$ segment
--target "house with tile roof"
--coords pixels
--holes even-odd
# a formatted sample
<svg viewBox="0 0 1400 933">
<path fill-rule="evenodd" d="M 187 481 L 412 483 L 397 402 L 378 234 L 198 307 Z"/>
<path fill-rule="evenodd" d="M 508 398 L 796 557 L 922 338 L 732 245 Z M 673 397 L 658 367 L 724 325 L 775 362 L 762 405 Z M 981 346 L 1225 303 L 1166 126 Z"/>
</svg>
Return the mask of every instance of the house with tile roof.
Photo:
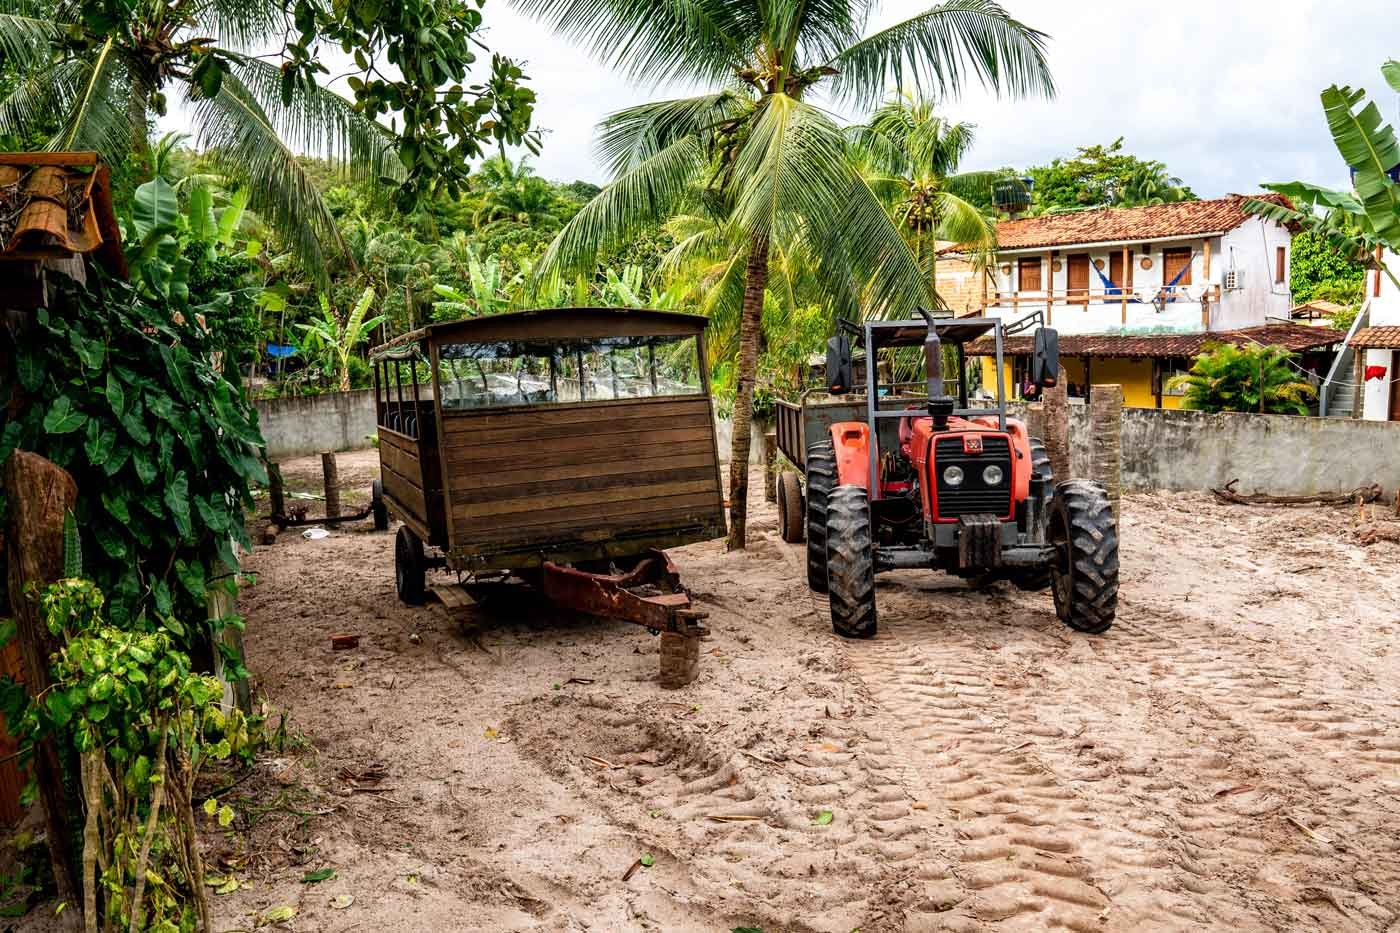
<svg viewBox="0 0 1400 933">
<path fill-rule="evenodd" d="M 1191 358 L 1209 341 L 1280 343 L 1306 355 L 1305 364 L 1326 370 L 1332 346 L 1345 336 L 1326 327 L 1306 327 L 1291 321 L 1292 304 L 1288 288 L 1291 233 L 1285 226 L 1245 212 L 1243 195 L 1126 209 L 1110 208 L 1016 219 L 997 224 L 997 258 L 986 280 L 981 313 L 1011 322 L 1036 314 L 1059 332 L 1067 380 L 1078 388 L 1097 382 L 1122 384 L 1127 405 L 1138 407 L 1178 407 L 1180 399 L 1165 385 L 1170 376 L 1189 367 Z M 1007 376 L 1013 389 L 1025 383 L 1030 349 L 1020 356 L 1014 339 Z"/>
<path fill-rule="evenodd" d="M 1378 268 L 1367 272 L 1365 299 L 1355 324 L 1347 339 L 1347 350 L 1354 354 L 1353 365 L 1343 368 L 1344 376 L 1334 378 L 1336 396 L 1353 396 L 1356 413 L 1365 420 L 1400 421 L 1400 289 Z M 1400 257 L 1392 252 L 1377 255 L 1392 273 L 1400 278 Z M 1336 407 L 1346 410 L 1344 404 Z"/>
</svg>

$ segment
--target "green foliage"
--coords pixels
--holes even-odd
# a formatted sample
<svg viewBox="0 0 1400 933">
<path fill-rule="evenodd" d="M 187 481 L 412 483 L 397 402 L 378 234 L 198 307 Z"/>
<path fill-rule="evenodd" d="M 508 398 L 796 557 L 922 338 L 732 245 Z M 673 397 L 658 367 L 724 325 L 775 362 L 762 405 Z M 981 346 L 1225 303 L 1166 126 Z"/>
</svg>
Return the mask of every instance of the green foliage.
<svg viewBox="0 0 1400 933">
<path fill-rule="evenodd" d="M 252 507 L 248 484 L 267 481 L 258 456 L 262 445 L 255 414 L 236 383 L 236 371 L 216 369 L 212 361 L 220 349 L 213 333 L 198 323 L 201 313 L 191 304 L 189 316 L 148 299 L 124 282 L 104 282 L 98 294 L 68 286 L 59 312 L 38 311 L 35 326 L 19 336 L 15 350 L 21 390 L 34 401 L 0 422 L 0 460 L 18 447 L 40 453 L 72 473 L 82 493 L 75 512 L 85 545 L 83 564 L 89 576 L 110 596 L 112 622 L 136 630 L 149 630 L 156 615 L 204 619 L 206 586 L 233 586 L 232 579 L 215 583 L 225 565 L 234 566 L 233 542 L 249 546 L 244 527 L 244 510 Z M 229 620 L 213 620 L 181 638 L 184 645 L 208 642 Z M 242 671 L 240 659 L 230 658 L 236 674 Z"/>
<path fill-rule="evenodd" d="M 351 387 L 350 358 L 355 349 L 365 342 L 369 334 L 386 319 L 382 315 L 367 319 L 365 316 L 376 297 L 373 288 L 365 288 L 349 312 L 343 316 L 333 310 L 325 295 L 320 296 L 321 319 L 297 326 L 307 336 L 306 349 L 309 354 L 320 354 L 324 371 L 337 374 L 339 391 L 349 391 Z"/>
<path fill-rule="evenodd" d="M 1195 360 L 1189 372 L 1171 378 L 1167 383 L 1170 388 L 1186 388 L 1182 407 L 1211 413 L 1224 411 L 1308 415 L 1308 400 L 1316 397 L 1316 390 L 1308 383 L 1299 379 L 1300 372 L 1292 366 L 1293 356 L 1281 346 L 1213 344 Z"/>
<path fill-rule="evenodd" d="M 18 738 L 26 749 L 50 735 L 76 751 L 81 762 L 81 794 L 88 817 L 82 845 L 98 847 L 96 886 L 105 927 L 179 932 L 195 928 L 196 906 L 205 896 L 189 866 L 198 855 L 187 807 L 195 775 L 203 763 L 245 753 L 250 741 L 247 723 L 238 711 L 226 717 L 218 708 L 223 689 L 215 678 L 192 671 L 188 656 L 176 647 L 186 628 L 169 615 L 141 632 L 114 625 L 105 617 L 103 592 L 87 580 L 67 578 L 45 589 L 39 601 L 43 622 L 64 645 L 52 660 L 50 689 L 16 718 Z"/>
<path fill-rule="evenodd" d="M 1340 304 L 1355 304 L 1361 302 L 1366 266 L 1340 250 L 1317 231 L 1305 230 L 1292 237 L 1290 252 L 1290 289 L 1294 303 L 1300 303 L 1316 299 L 1336 302 Z"/>
<path fill-rule="evenodd" d="M 1146 161 L 1123 151 L 1123 137 L 1109 144 L 1080 147 L 1076 156 L 1069 159 L 1055 159 L 1047 166 L 1031 166 L 1026 173 L 1034 180 L 1033 206 L 1034 212 L 1050 212 L 1109 206 L 1128 207 L 1193 200 L 1197 196 L 1177 178 L 1169 174 L 1164 164 L 1158 161 Z"/>
</svg>

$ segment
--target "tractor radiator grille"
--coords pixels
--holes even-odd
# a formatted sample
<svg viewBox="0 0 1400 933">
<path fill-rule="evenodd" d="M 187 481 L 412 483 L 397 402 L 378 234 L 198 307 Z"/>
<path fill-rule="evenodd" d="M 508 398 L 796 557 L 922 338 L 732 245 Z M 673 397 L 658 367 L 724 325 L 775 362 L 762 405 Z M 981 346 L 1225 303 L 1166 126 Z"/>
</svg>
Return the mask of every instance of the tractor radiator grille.
<svg viewBox="0 0 1400 933">
<path fill-rule="evenodd" d="M 984 513 L 1004 518 L 1011 513 L 1011 450 L 1007 436 L 983 435 L 984 452 L 980 454 L 964 454 L 962 435 L 956 433 L 935 439 L 934 474 L 936 478 L 937 501 L 934 508 L 938 518 L 955 518 L 965 515 Z M 943 479 L 944 470 L 953 465 L 961 467 L 964 473 L 963 483 L 957 487 L 950 486 Z M 1004 473 L 998 486 L 987 486 L 981 473 L 990 465 L 998 465 Z"/>
</svg>

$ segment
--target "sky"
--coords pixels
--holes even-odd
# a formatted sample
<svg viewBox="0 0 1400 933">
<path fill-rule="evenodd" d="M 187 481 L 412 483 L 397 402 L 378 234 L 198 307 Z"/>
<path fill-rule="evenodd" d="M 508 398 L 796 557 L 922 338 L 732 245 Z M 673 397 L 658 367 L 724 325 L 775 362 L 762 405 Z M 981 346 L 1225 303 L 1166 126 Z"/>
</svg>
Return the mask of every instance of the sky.
<svg viewBox="0 0 1400 933">
<path fill-rule="evenodd" d="M 1332 83 L 1366 87 L 1391 122 L 1397 121 L 1397 98 L 1378 73 L 1382 61 L 1400 57 L 1400 23 L 1393 0 L 1255 0 L 1087 3 L 1077 0 L 1001 0 L 1012 16 L 1050 35 L 1046 48 L 1058 91 L 1053 99 L 999 100 L 974 86 L 942 108 L 948 116 L 977 124 L 977 142 L 962 164 L 967 170 L 1043 164 L 1083 146 L 1124 137 L 1127 152 L 1162 161 L 1202 197 L 1257 190 L 1260 182 L 1302 179 L 1345 188 L 1348 175 L 1332 145 L 1317 94 Z M 607 182 L 607 174 L 593 155 L 594 126 L 604 114 L 641 102 L 694 92 L 686 87 L 640 88 L 501 0 L 490 0 L 484 9 L 490 48 L 524 61 L 537 100 L 537 124 L 546 131 L 542 153 L 534 163 L 539 174 L 553 180 Z M 881 6 L 872 27 L 891 24 L 927 9 L 931 0 L 892 0 Z"/>
</svg>

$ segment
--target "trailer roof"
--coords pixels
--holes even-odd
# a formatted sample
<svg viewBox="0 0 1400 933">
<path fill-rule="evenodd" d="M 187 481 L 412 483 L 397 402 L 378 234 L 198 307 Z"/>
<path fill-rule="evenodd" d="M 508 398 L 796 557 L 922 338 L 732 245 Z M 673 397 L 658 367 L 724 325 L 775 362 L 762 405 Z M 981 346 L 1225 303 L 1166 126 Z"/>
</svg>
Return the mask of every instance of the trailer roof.
<svg viewBox="0 0 1400 933">
<path fill-rule="evenodd" d="M 906 346 L 921 346 L 927 337 L 928 325 L 924 320 L 907 320 L 903 321 L 867 321 L 872 330 L 872 339 L 877 349 L 882 348 Z M 958 319 L 937 320 L 935 326 L 940 339 L 955 344 L 967 343 L 992 331 L 998 321 L 992 318 L 964 318 Z"/>
<path fill-rule="evenodd" d="M 372 357 L 400 356 L 413 345 L 435 340 L 444 343 L 529 339 L 687 335 L 702 332 L 709 320 L 701 315 L 660 310 L 599 307 L 537 309 L 471 318 L 429 325 L 402 335 L 370 352 Z"/>
</svg>

